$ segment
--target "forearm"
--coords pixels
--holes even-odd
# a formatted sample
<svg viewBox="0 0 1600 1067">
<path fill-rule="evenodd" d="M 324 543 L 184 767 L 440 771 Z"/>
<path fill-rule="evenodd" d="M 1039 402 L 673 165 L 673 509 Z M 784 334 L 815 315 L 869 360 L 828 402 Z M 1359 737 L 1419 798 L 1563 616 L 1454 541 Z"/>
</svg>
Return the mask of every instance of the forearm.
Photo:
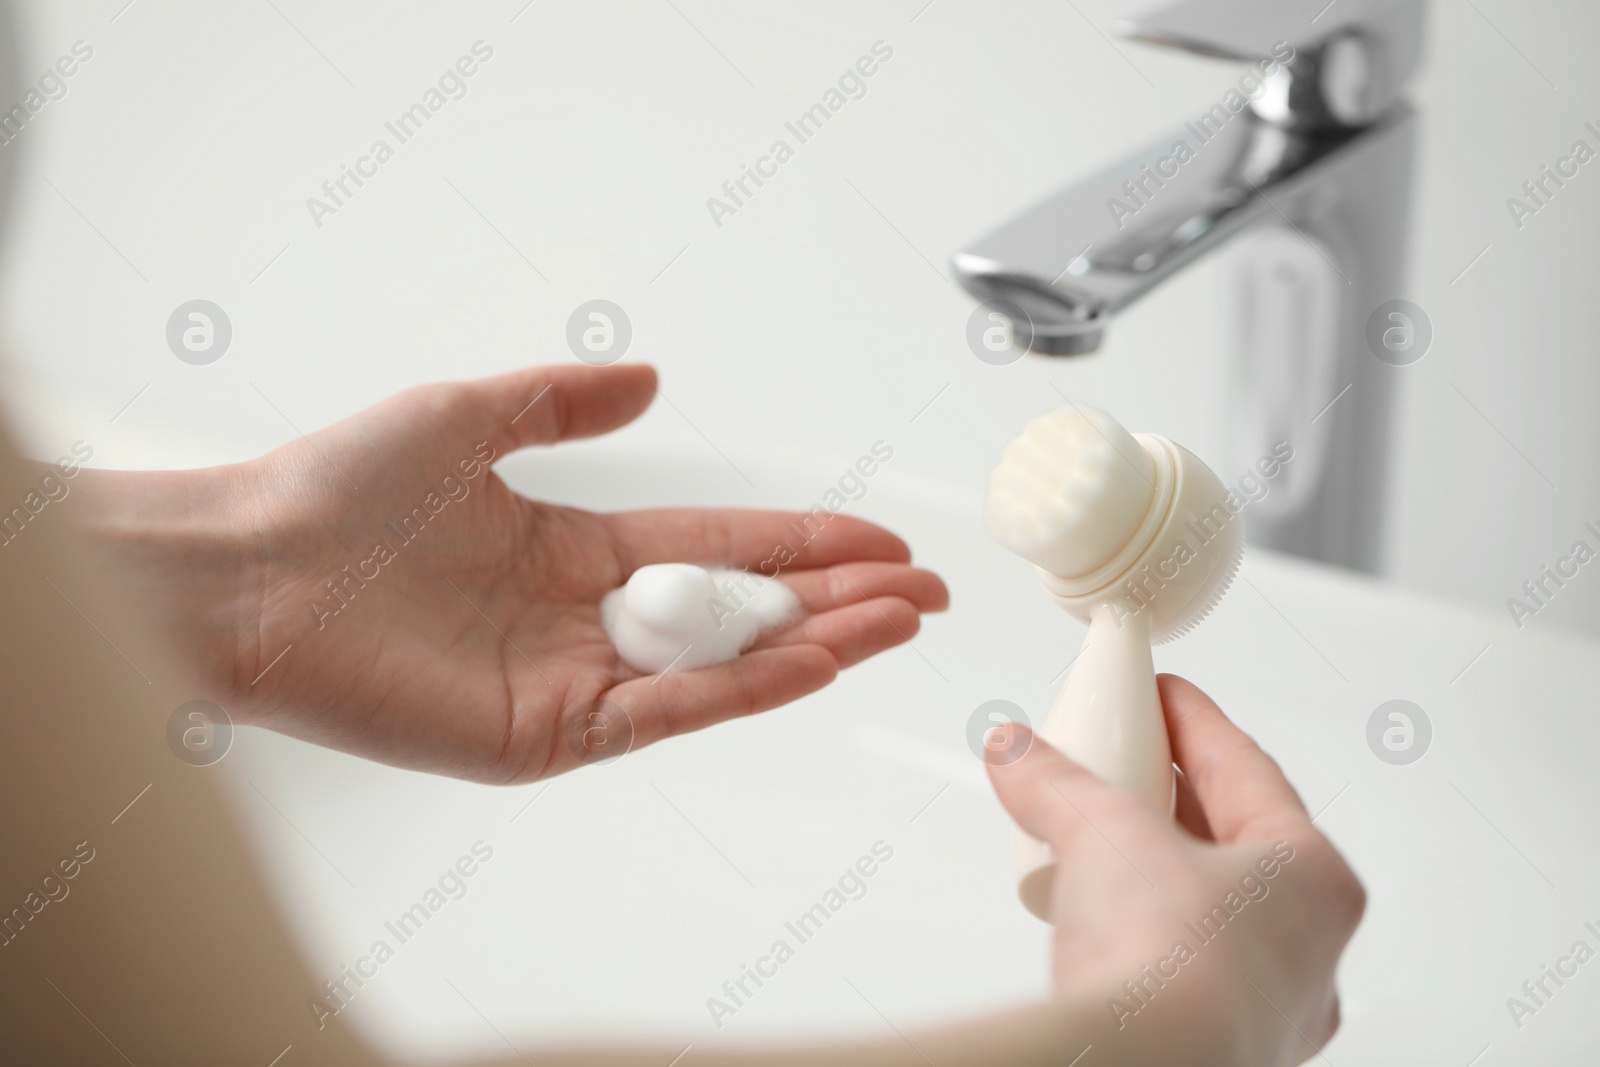
<svg viewBox="0 0 1600 1067">
<path fill-rule="evenodd" d="M 834 1067 L 1066 1067 L 1080 1063 L 1100 1067 L 1224 1067 L 1247 1067 L 1259 1061 L 1239 1055 L 1237 1047 L 1225 1040 L 1217 1019 L 1144 1019 L 1120 1028 L 1104 1002 L 1086 1000 L 1038 1003 L 929 1030 L 896 1032 L 871 1042 L 823 1043 L 755 1050 L 719 1051 L 697 1044 L 682 1059 L 683 1067 L 809 1067 L 822 1062 Z M 663 1045 L 626 1050 L 594 1049 L 539 1054 L 538 1062 L 555 1067 L 662 1067 L 684 1050 Z M 527 1061 L 515 1057 L 474 1065 L 478 1067 L 518 1067 Z"/>
</svg>

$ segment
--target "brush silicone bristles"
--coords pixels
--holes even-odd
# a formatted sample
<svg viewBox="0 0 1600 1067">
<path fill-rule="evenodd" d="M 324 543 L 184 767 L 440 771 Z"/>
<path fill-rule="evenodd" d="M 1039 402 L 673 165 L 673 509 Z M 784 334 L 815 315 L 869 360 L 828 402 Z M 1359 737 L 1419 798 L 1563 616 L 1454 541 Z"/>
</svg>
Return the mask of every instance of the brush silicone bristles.
<svg viewBox="0 0 1600 1067">
<path fill-rule="evenodd" d="M 1244 546 L 1244 532 L 1242 522 L 1233 521 L 1225 533 L 1226 543 L 1218 547 L 1218 557 L 1208 580 L 1208 588 L 1201 591 L 1177 614 L 1183 616 L 1180 620 L 1167 626 L 1162 632 L 1152 632 L 1152 644 L 1162 644 L 1183 636 L 1199 625 L 1219 603 L 1229 588 L 1241 565 Z"/>
</svg>

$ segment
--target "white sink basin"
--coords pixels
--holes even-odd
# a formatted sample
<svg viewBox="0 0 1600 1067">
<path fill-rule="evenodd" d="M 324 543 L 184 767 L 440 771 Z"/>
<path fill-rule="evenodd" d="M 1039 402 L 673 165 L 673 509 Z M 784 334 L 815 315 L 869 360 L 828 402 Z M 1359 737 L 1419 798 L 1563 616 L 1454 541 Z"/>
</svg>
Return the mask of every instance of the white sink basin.
<svg viewBox="0 0 1600 1067">
<path fill-rule="evenodd" d="M 846 512 L 890 524 L 951 584 L 953 611 L 930 619 L 914 643 L 847 672 L 832 688 L 787 708 L 637 751 L 612 764 L 530 786 L 499 790 L 396 770 L 249 729 L 219 767 L 315 974 L 334 978 L 382 939 L 397 951 L 357 993 L 348 1015 L 379 1044 L 408 1057 L 627 1039 L 708 1048 L 802 1036 L 888 1034 L 885 1019 L 905 1031 L 1045 994 L 1048 932 L 1013 899 L 1006 821 L 964 736 L 969 715 L 981 702 L 1003 697 L 1042 717 L 1082 631 L 1046 599 L 1027 567 L 989 543 L 980 526 L 977 489 L 934 485 L 888 463 Z M 1600 865 L 1595 856 L 1600 738 L 1590 683 L 1600 644 L 1444 604 L 1253 550 L 1234 588 L 1200 630 L 1156 652 L 1157 667 L 1193 678 L 1276 757 L 1368 885 L 1371 907 L 1341 972 L 1346 1024 L 1326 1053 L 1333 1064 L 1465 1064 L 1491 1043 L 1483 1064 L 1571 1062 L 1575 1050 L 1600 1048 L 1600 962 L 1588 964 L 1518 1030 L 1505 1003 L 1580 938 L 1600 948 L 1582 922 L 1600 919 Z M 783 455 L 739 475 L 713 453 L 600 442 L 503 462 L 500 473 L 528 494 L 605 509 L 674 503 L 809 506 L 835 481 L 845 462 Z M 1432 747 L 1418 763 L 1393 767 L 1368 750 L 1366 722 L 1381 702 L 1411 699 L 1432 719 Z M 894 850 L 865 887 L 804 944 L 786 929 L 880 840 Z M 404 945 L 387 929 L 480 839 L 494 856 Z M 718 1028 L 706 1003 L 782 938 L 796 951 Z"/>
</svg>

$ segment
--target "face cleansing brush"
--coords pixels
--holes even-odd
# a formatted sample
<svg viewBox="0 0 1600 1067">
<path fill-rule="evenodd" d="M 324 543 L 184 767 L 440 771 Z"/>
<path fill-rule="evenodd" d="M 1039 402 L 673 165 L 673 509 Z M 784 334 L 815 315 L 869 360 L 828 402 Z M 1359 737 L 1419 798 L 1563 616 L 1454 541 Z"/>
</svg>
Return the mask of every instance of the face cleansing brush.
<svg viewBox="0 0 1600 1067">
<path fill-rule="evenodd" d="M 989 480 L 985 511 L 986 528 L 999 544 L 1034 564 L 1045 590 L 1089 628 L 1085 643 L 1039 735 L 1107 782 L 1133 790 L 1158 809 L 1170 813 L 1175 799 L 1174 771 L 1154 674 L 1151 645 L 1180 636 L 1199 622 L 1219 600 L 1238 568 L 1244 534 L 1236 503 L 1213 472 L 1191 453 L 1158 434 L 1131 434 L 1102 410 L 1075 404 L 1034 419 L 1005 449 Z M 1013 846 L 1021 900 L 1032 913 L 1046 920 L 1055 862 L 1047 846 L 1018 831 Z"/>
</svg>

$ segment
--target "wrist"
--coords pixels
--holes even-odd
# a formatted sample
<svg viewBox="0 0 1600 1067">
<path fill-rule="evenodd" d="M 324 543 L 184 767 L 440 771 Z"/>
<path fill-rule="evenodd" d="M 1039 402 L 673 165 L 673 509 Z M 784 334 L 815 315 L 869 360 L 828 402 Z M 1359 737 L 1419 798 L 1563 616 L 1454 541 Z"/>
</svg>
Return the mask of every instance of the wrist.
<svg viewBox="0 0 1600 1067">
<path fill-rule="evenodd" d="M 141 610 L 141 623 L 153 626 L 191 670 L 203 691 L 195 694 L 227 704 L 239 689 L 236 675 L 243 661 L 241 641 L 255 632 L 252 611 L 259 612 L 260 537 L 249 518 L 253 464 L 182 471 L 130 471 L 80 470 L 72 480 L 70 496 L 64 499 L 81 533 L 84 548 L 130 604 Z"/>
<path fill-rule="evenodd" d="M 1113 937 L 1087 940 L 1068 955 L 1058 942 L 1053 1002 L 1095 1046 L 1093 1055 L 1100 1064 L 1229 1065 L 1233 1067 L 1257 1067 L 1271 1062 L 1250 1046 L 1247 1020 L 1254 1005 L 1244 999 L 1254 995 L 1240 976 L 1243 972 L 1224 945 L 1204 955 L 1189 954 L 1181 967 L 1175 962 L 1175 938 L 1159 936 L 1153 926 L 1141 935 L 1126 925 Z M 1190 940 L 1188 933 L 1179 931 L 1178 940 Z"/>
<path fill-rule="evenodd" d="M 163 580 L 171 578 L 176 567 L 197 568 L 199 573 L 188 577 L 208 584 L 237 555 L 242 540 L 234 487 L 243 475 L 243 468 L 231 467 L 181 471 L 131 471 L 83 470 L 73 479 L 71 511 L 87 545 L 122 580 L 152 573 Z"/>
<path fill-rule="evenodd" d="M 1176 998 L 1133 1019 L 1113 1012 L 1108 995 L 1060 998 L 920 1034 L 909 1039 L 938 1063 L 1015 1067 L 1061 1067 L 1078 1061 L 1103 1067 L 1144 1067 L 1156 1063 L 1181 1067 L 1252 1066 L 1264 1060 L 1242 1056 L 1234 1019 L 1214 1005 L 1189 997 L 1187 1003 Z M 907 1055 L 904 1061 L 911 1065 L 921 1060 Z M 885 1046 L 884 1052 L 908 1051 Z"/>
</svg>

